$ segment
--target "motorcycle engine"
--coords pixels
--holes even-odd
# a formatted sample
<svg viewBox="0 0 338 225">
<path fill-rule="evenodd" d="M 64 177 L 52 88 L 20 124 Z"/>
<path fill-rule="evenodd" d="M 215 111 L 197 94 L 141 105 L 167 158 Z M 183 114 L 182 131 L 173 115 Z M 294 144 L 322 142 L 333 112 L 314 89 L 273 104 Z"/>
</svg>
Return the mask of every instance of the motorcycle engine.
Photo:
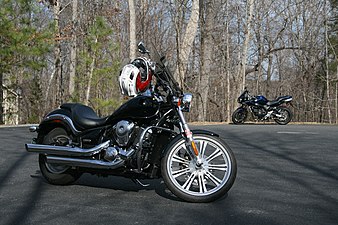
<svg viewBox="0 0 338 225">
<path fill-rule="evenodd" d="M 252 110 L 255 115 L 256 116 L 260 119 L 262 119 L 267 113 L 267 112 L 264 108 L 260 107 L 252 107 Z"/>
<path fill-rule="evenodd" d="M 132 136 L 135 125 L 133 122 L 122 120 L 123 121 L 119 121 L 113 128 L 114 128 L 114 136 L 116 141 L 119 146 L 123 147 L 127 146 Z"/>
</svg>

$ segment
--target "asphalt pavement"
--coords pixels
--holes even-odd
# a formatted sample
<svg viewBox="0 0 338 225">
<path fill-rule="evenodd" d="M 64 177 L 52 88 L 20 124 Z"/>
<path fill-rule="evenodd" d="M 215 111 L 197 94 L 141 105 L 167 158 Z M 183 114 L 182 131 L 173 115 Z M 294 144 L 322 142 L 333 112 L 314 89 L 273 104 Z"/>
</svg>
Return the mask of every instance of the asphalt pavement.
<svg viewBox="0 0 338 225">
<path fill-rule="evenodd" d="M 217 125 L 197 127 L 217 132 L 229 144 L 236 156 L 238 167 L 237 177 L 234 185 L 225 197 L 212 203 L 198 204 L 183 202 L 169 192 L 162 180 L 145 180 L 151 186 L 143 188 L 124 178 L 111 176 L 106 178 L 85 174 L 72 186 L 56 186 L 46 183 L 39 170 L 36 154 L 25 152 L 24 144 L 30 142 L 34 135 L 25 127 L 0 128 L 0 225 L 27 224 L 60 224 L 64 225 L 85 224 L 148 224 L 232 224 L 283 225 L 287 224 L 308 225 L 331 225 L 338 224 L 338 126 L 312 125 L 289 125 L 285 126 L 248 124 L 250 125 Z"/>
</svg>

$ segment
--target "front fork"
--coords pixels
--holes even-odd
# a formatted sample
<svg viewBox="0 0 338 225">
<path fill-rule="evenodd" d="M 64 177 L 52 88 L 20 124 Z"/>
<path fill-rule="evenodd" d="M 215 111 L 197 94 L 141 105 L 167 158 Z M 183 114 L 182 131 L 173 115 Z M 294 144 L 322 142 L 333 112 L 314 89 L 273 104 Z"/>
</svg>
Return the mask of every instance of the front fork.
<svg viewBox="0 0 338 225">
<path fill-rule="evenodd" d="M 193 135 L 187 123 L 183 114 L 182 109 L 179 105 L 177 108 L 178 115 L 180 120 L 180 128 L 181 132 L 184 136 L 186 140 L 186 145 L 187 151 L 189 155 L 195 163 L 198 167 L 199 166 L 202 164 L 202 160 L 201 158 L 195 142 L 193 138 Z"/>
</svg>

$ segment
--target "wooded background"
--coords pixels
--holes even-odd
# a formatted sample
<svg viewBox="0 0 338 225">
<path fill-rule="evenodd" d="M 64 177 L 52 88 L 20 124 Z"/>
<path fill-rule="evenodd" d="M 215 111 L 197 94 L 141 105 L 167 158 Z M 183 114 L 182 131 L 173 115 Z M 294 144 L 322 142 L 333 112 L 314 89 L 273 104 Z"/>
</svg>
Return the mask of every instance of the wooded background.
<svg viewBox="0 0 338 225">
<path fill-rule="evenodd" d="M 293 121 L 329 123 L 338 123 L 338 95 L 337 18 L 338 0 L 332 0 L 177 0 L 139 0 L 117 1 L 105 0 L 0 0 L 0 123 L 12 124 L 25 123 L 36 123 L 48 112 L 66 102 L 81 102 L 94 108 L 100 116 L 107 116 L 125 101 L 120 94 L 118 83 L 118 75 L 122 67 L 138 54 L 136 50 L 136 42 L 143 41 L 147 47 L 153 43 L 160 52 L 166 56 L 172 70 L 185 91 L 194 95 L 192 112 L 188 114 L 189 121 L 230 121 L 231 114 L 238 105 L 236 101 L 245 86 L 254 95 L 263 94 L 270 100 L 282 95 L 293 95 Z"/>
</svg>

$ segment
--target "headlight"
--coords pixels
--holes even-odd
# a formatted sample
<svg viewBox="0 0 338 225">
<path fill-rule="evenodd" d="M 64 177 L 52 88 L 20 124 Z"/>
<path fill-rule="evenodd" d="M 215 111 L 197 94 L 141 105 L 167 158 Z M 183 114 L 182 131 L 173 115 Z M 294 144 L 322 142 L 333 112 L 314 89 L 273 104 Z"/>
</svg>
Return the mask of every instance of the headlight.
<svg viewBox="0 0 338 225">
<path fill-rule="evenodd" d="M 192 94 L 189 93 L 185 93 L 183 96 L 182 101 L 182 111 L 185 112 L 189 112 L 190 110 L 191 103 L 192 99 Z"/>
</svg>

